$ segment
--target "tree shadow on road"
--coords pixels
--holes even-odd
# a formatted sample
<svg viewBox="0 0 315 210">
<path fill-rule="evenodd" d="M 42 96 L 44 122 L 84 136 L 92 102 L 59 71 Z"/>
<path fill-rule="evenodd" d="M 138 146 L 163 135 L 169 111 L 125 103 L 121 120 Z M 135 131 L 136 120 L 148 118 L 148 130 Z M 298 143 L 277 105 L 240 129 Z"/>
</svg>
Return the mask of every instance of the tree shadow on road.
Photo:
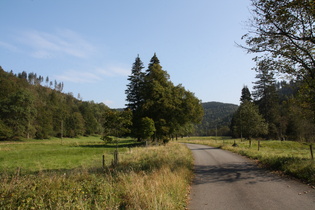
<svg viewBox="0 0 315 210">
<path fill-rule="evenodd" d="M 263 169 L 259 168 L 255 165 L 250 163 L 232 163 L 230 164 L 224 164 L 219 166 L 215 166 L 195 165 L 194 171 L 196 176 L 195 177 L 193 184 L 197 185 L 207 183 L 220 183 L 220 182 L 224 183 L 241 182 L 245 184 L 254 184 L 259 182 L 278 181 L 282 181 L 281 178 Z"/>
</svg>

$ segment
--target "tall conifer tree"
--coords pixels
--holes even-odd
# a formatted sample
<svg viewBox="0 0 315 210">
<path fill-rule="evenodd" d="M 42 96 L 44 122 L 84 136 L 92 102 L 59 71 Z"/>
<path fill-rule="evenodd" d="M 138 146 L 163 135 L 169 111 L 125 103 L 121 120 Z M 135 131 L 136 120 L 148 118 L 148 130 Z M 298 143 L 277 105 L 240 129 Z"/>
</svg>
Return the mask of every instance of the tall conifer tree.
<svg viewBox="0 0 315 210">
<path fill-rule="evenodd" d="M 139 107 L 142 100 L 141 93 L 141 87 L 143 86 L 144 74 L 142 71 L 142 70 L 144 67 L 139 55 L 138 55 L 133 64 L 131 74 L 128 79 L 130 81 L 128 85 L 126 86 L 128 87 L 126 91 L 125 92 L 127 95 L 127 99 L 126 99 L 129 103 L 128 102 L 127 107 L 134 111 Z"/>
<path fill-rule="evenodd" d="M 242 90 L 242 94 L 240 100 L 242 103 L 246 101 L 252 101 L 251 93 L 250 92 L 247 86 L 245 85 L 244 85 Z"/>
</svg>

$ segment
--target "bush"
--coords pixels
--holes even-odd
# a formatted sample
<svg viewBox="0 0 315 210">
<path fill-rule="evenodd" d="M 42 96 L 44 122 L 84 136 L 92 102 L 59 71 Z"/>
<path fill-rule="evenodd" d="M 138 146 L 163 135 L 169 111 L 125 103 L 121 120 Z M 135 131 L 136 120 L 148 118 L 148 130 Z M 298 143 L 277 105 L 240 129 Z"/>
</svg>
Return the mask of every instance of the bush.
<svg viewBox="0 0 315 210">
<path fill-rule="evenodd" d="M 115 137 L 108 136 L 104 136 L 100 139 L 102 140 L 106 143 L 104 144 L 108 144 L 113 142 L 114 138 Z"/>
</svg>

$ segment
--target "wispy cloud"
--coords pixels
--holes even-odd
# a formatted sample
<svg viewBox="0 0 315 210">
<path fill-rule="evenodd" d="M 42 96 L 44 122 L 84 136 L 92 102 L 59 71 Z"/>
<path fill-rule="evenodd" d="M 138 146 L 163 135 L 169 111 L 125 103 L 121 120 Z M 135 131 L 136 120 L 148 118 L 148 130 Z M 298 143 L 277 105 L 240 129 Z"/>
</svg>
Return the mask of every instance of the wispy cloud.
<svg viewBox="0 0 315 210">
<path fill-rule="evenodd" d="M 8 50 L 15 52 L 19 51 L 17 47 L 11 44 L 4 42 L 0 41 L 0 47 L 6 48 Z"/>
<path fill-rule="evenodd" d="M 98 68 L 97 67 L 96 72 L 102 75 L 111 76 L 128 76 L 130 73 L 130 69 L 126 68 L 127 67 L 122 67 L 122 65 L 110 65 L 110 66 L 103 68 Z"/>
<path fill-rule="evenodd" d="M 55 76 L 57 80 L 62 81 L 67 81 L 77 83 L 94 83 L 99 81 L 103 79 L 97 75 L 97 74 L 89 72 L 82 72 L 71 70 L 69 71 L 63 73 L 63 74 Z"/>
<path fill-rule="evenodd" d="M 57 30 L 53 33 L 49 33 L 35 30 L 25 31 L 20 34 L 19 41 L 25 45 L 31 48 L 30 51 L 30 55 L 34 57 L 41 58 L 48 58 L 55 57 L 59 55 L 67 55 L 76 57 L 81 58 L 86 58 L 96 49 L 92 45 L 85 40 L 77 33 L 71 30 L 67 29 Z"/>
<path fill-rule="evenodd" d="M 87 71 L 72 70 L 66 71 L 59 75 L 56 75 L 55 78 L 60 81 L 67 81 L 75 83 L 95 83 L 104 80 L 108 77 L 119 77 L 123 76 L 124 77 L 128 75 L 130 70 L 127 69 L 118 65 L 110 65 L 112 66 L 102 68 L 100 67 L 93 70 Z"/>
</svg>

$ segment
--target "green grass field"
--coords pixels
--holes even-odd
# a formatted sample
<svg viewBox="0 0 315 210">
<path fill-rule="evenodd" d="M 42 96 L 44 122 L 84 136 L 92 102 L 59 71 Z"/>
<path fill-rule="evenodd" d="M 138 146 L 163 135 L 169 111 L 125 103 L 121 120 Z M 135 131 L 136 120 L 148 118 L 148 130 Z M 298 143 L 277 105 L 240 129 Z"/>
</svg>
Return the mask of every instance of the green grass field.
<svg viewBox="0 0 315 210">
<path fill-rule="evenodd" d="M 80 138 L 72 139 L 68 138 L 64 139 L 38 140 L 28 140 L 16 142 L 0 142 L 0 173 L 12 173 L 18 169 L 22 170 L 23 173 L 36 172 L 46 170 L 52 170 L 69 169 L 90 166 L 88 167 L 99 166 L 102 164 L 102 155 L 104 154 L 108 163 L 110 163 L 110 159 L 112 159 L 112 154 L 116 146 L 115 144 L 111 144 L 105 145 L 103 141 L 98 137 L 82 137 Z M 126 151 L 128 146 L 131 146 L 138 143 L 131 139 L 124 139 L 119 141 L 119 151 Z"/>
<path fill-rule="evenodd" d="M 39 140 L 34 140 L 15 142 L 0 142 L 0 209 L 185 209 L 187 204 L 187 197 L 192 177 L 192 156 L 189 150 L 183 145 L 171 141 L 167 146 L 135 147 L 137 143 L 131 139 L 120 139 L 118 144 L 119 156 L 119 164 L 115 167 L 110 166 L 116 144 L 105 145 L 98 137 L 84 137 L 76 139 L 63 139 Z M 105 153 L 106 167 L 102 168 L 102 157 Z"/>
<path fill-rule="evenodd" d="M 185 138 L 181 140 L 183 142 L 201 144 L 210 145 L 208 146 L 218 147 L 240 154 L 259 161 L 260 165 L 266 168 L 286 174 L 299 179 L 309 184 L 315 185 L 315 161 L 311 159 L 311 155 L 310 148 L 309 144 L 291 141 L 260 141 L 260 147 L 258 152 L 258 140 L 252 140 L 252 144 L 250 147 L 250 142 L 246 140 L 241 141 L 241 139 L 232 139 L 228 137 L 191 137 L 189 138 Z M 237 145 L 237 147 L 233 147 L 234 141 Z"/>
</svg>

